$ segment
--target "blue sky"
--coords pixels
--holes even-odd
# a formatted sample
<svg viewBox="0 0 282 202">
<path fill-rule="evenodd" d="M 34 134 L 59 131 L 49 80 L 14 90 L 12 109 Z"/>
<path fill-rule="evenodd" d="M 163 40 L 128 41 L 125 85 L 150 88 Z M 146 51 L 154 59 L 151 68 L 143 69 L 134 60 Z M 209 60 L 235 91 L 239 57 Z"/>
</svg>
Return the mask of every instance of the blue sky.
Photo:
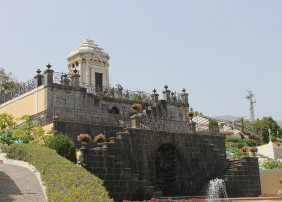
<svg viewBox="0 0 282 202">
<path fill-rule="evenodd" d="M 66 71 L 66 56 L 85 39 L 92 39 L 110 55 L 110 80 L 111 84 L 121 83 L 124 88 L 151 92 L 155 87 L 160 95 L 166 83 L 170 90 L 180 92 L 184 86 L 188 91 L 190 105 L 196 110 L 200 111 L 209 116 L 229 115 L 249 117 L 249 102 L 245 97 L 249 89 L 254 93 L 257 103 L 255 107 L 255 117 L 271 116 L 277 120 L 282 120 L 281 106 L 282 102 L 281 88 L 282 84 L 282 1 L 276 0 L 214 0 L 196 1 L 182 0 L 169 1 L 161 0 L 145 0 L 141 1 L 133 0 L 76 1 L 70 0 L 51 1 L 21 0 L 0 0 L 0 66 L 10 72 L 14 73 L 18 80 L 25 81 L 33 77 L 37 69 L 45 70 L 45 66 L 49 61 L 53 66 L 54 71 Z"/>
</svg>

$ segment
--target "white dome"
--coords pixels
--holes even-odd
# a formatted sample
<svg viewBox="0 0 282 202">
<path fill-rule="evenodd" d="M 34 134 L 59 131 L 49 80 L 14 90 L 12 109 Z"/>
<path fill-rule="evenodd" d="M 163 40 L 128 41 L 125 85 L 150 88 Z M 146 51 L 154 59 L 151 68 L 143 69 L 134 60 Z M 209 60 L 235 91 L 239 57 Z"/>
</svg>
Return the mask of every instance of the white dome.
<svg viewBox="0 0 282 202">
<path fill-rule="evenodd" d="M 109 59 L 109 55 L 101 48 L 96 44 L 95 44 L 93 40 L 86 39 L 76 48 L 68 55 L 68 58 L 70 58 L 78 54 L 88 53 L 92 53 L 96 55 L 97 54 L 99 53 L 102 57 L 107 59 L 108 61 Z"/>
</svg>

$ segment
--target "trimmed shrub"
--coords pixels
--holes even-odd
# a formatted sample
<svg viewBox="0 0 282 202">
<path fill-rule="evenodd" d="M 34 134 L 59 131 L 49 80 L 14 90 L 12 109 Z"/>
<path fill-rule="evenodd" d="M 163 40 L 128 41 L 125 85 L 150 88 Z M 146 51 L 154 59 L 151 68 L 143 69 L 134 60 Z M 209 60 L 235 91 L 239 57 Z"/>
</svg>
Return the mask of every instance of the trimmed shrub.
<svg viewBox="0 0 282 202">
<path fill-rule="evenodd" d="M 255 140 L 246 138 L 247 139 L 241 139 L 233 137 L 227 137 L 225 140 L 225 142 L 231 142 L 244 144 L 246 146 L 251 147 L 255 146 L 259 146 L 263 143 L 259 140 Z"/>
<path fill-rule="evenodd" d="M 50 139 L 48 145 L 47 145 L 50 149 L 54 149 L 60 155 L 75 163 L 76 163 L 76 149 L 73 141 L 69 139 L 69 137 L 65 135 L 61 134 L 55 136 Z"/>
<path fill-rule="evenodd" d="M 43 181 L 47 188 L 46 192 L 47 192 L 48 201 L 83 201 L 112 202 L 112 199 L 110 199 L 106 190 L 102 185 L 103 181 L 93 175 L 83 168 L 76 165 L 64 158 L 59 155 L 53 150 L 46 147 L 36 145 L 28 144 L 15 144 L 7 147 L 5 150 L 7 153 L 7 157 L 9 158 L 26 161 L 33 165 L 40 173 Z"/>
<path fill-rule="evenodd" d="M 272 160 L 270 161 L 266 161 L 260 162 L 260 166 L 266 169 L 270 169 L 279 168 L 279 166 L 280 162 Z"/>
</svg>

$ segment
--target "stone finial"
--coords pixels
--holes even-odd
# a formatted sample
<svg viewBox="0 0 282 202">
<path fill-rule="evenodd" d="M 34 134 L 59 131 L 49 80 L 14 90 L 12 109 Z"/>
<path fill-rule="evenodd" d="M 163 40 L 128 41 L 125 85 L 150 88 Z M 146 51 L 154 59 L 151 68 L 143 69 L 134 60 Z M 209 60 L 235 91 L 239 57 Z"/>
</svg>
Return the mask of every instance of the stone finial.
<svg viewBox="0 0 282 202">
<path fill-rule="evenodd" d="M 166 91 L 168 88 L 168 86 L 166 85 L 164 87 Z"/>
<path fill-rule="evenodd" d="M 38 75 L 41 73 L 41 70 L 39 69 L 36 71 Z"/>
<path fill-rule="evenodd" d="M 46 66 L 48 70 L 49 69 L 53 66 L 52 65 L 51 66 L 49 62 Z"/>
<path fill-rule="evenodd" d="M 184 89 L 183 87 L 182 92 L 185 93 L 186 91 L 185 87 Z"/>
<path fill-rule="evenodd" d="M 154 87 L 153 92 L 155 95 L 157 91 Z"/>
</svg>

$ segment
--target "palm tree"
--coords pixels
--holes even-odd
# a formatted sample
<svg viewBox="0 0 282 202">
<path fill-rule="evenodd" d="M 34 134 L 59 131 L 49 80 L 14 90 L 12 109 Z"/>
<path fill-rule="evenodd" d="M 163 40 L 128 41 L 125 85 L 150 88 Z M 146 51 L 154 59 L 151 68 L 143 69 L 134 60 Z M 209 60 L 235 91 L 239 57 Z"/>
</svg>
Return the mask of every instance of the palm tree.
<svg viewBox="0 0 282 202">
<path fill-rule="evenodd" d="M 234 121 L 235 123 L 239 123 L 241 126 L 241 132 L 244 133 L 244 129 L 246 121 L 246 120 L 243 116 Z"/>
</svg>

